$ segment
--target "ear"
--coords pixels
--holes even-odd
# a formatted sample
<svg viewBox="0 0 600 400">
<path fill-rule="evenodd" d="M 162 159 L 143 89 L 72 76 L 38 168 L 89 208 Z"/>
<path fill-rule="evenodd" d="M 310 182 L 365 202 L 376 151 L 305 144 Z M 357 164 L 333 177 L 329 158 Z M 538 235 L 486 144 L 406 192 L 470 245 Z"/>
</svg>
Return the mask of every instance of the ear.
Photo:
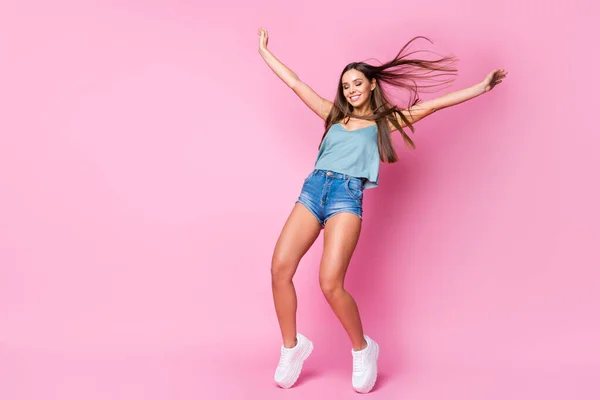
<svg viewBox="0 0 600 400">
<path fill-rule="evenodd" d="M 371 82 L 371 91 L 373 91 L 375 89 L 376 85 L 376 80 L 374 77 Z"/>
</svg>

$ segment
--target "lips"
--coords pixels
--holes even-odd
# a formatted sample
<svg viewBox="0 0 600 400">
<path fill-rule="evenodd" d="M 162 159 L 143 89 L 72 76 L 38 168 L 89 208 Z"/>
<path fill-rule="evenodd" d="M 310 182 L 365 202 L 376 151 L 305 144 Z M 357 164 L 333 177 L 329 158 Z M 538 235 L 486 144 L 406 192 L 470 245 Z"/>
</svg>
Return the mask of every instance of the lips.
<svg viewBox="0 0 600 400">
<path fill-rule="evenodd" d="M 350 96 L 349 98 L 351 102 L 355 102 L 359 99 L 361 95 L 359 94 L 360 95 Z"/>
</svg>

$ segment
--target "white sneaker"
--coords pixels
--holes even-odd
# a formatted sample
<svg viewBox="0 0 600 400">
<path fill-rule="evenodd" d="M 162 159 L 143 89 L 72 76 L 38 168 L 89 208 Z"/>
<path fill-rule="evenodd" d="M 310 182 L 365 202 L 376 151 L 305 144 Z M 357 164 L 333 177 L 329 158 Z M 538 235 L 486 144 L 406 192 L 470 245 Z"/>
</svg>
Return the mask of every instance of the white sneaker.
<svg viewBox="0 0 600 400">
<path fill-rule="evenodd" d="M 367 346 L 364 350 L 356 351 L 352 349 L 353 361 L 352 385 L 355 390 L 360 393 L 367 393 L 371 391 L 375 384 L 378 372 L 377 363 L 379 352 L 379 348 L 377 343 L 367 336 L 365 334 L 365 341 L 367 342 Z"/>
<path fill-rule="evenodd" d="M 297 333 L 297 343 L 295 347 L 289 348 L 281 347 L 281 356 L 274 377 L 275 382 L 281 387 L 286 389 L 292 387 L 296 382 L 301 372 L 303 363 L 310 355 L 313 349 L 313 343 L 300 333 Z"/>
</svg>

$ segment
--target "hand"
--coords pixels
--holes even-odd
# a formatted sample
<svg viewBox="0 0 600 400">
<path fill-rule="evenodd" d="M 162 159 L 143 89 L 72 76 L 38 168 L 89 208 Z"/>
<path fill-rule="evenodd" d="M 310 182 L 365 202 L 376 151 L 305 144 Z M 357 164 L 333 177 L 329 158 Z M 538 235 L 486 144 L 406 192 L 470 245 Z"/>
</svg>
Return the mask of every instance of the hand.
<svg viewBox="0 0 600 400">
<path fill-rule="evenodd" d="M 504 78 L 506 77 L 507 73 L 504 69 L 496 69 L 489 73 L 481 84 L 483 88 L 484 93 L 489 91 L 494 88 L 497 84 L 501 83 Z"/>
<path fill-rule="evenodd" d="M 268 39 L 268 32 L 263 28 L 258 28 L 258 33 L 260 37 L 259 42 L 259 52 L 262 52 L 267 51 Z"/>
</svg>

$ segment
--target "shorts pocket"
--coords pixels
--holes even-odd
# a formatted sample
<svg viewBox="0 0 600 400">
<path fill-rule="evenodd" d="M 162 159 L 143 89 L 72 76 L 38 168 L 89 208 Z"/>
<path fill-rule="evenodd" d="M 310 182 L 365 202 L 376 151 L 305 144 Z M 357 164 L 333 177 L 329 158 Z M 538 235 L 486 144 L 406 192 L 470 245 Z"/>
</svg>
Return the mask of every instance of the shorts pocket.
<svg viewBox="0 0 600 400">
<path fill-rule="evenodd" d="M 354 199 L 360 203 L 362 201 L 363 193 L 363 187 L 362 180 L 358 178 L 348 178 L 346 181 L 345 186 L 347 191 Z"/>
<path fill-rule="evenodd" d="M 310 173 L 305 179 L 303 183 L 304 183 L 308 182 L 310 178 L 314 176 L 315 172 L 314 174 L 314 171 Z"/>
</svg>

